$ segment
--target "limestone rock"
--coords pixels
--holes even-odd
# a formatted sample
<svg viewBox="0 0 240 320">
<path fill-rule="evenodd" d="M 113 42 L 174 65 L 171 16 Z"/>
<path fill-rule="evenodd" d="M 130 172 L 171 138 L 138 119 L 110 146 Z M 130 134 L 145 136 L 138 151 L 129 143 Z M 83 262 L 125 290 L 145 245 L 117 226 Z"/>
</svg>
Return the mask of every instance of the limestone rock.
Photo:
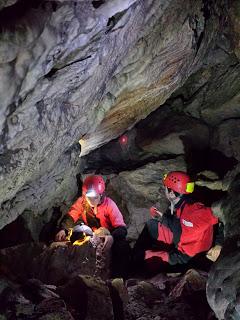
<svg viewBox="0 0 240 320">
<path fill-rule="evenodd" d="M 106 90 L 108 93 L 102 101 L 99 107 L 101 112 L 98 116 L 103 119 L 96 128 L 94 132 L 88 133 L 81 141 L 82 149 L 81 154 L 84 155 L 94 148 L 94 145 L 100 145 L 102 140 L 109 141 L 110 128 L 115 124 L 115 137 L 134 125 L 138 121 L 146 116 L 164 102 L 183 80 L 185 72 L 189 73 L 189 58 L 193 66 L 198 61 L 193 54 L 196 49 L 195 45 L 192 46 L 192 40 L 195 44 L 202 31 L 204 18 L 199 11 L 201 4 L 196 2 L 195 7 L 199 29 L 196 34 L 197 38 L 193 38 L 194 19 L 190 19 L 187 24 L 184 16 L 187 11 L 192 15 L 192 8 L 190 2 L 184 2 L 185 7 L 184 14 L 182 11 L 182 3 L 178 1 L 173 3 L 164 1 L 158 6 L 153 5 L 150 14 L 145 16 L 144 21 L 145 26 L 144 39 L 140 38 L 136 43 L 135 47 L 130 49 L 126 58 L 121 61 L 121 63 L 115 71 L 113 81 L 107 86 Z M 163 28 L 165 29 L 165 37 L 162 33 L 158 46 L 153 36 L 160 33 Z M 173 7 L 178 7 L 177 12 L 178 12 L 177 19 L 174 15 Z M 209 44 L 204 43 L 202 47 L 204 51 L 204 46 Z M 150 25 L 152 30 L 149 34 L 149 30 Z M 153 57 L 154 64 L 150 61 Z M 136 10 L 141 9 L 137 5 Z M 181 69 L 183 73 L 177 73 Z M 105 118 L 102 117 L 105 111 Z M 155 12 L 153 16 L 151 12 Z M 139 19 L 143 19 L 142 15 Z M 204 52 L 199 52 L 200 55 Z"/>
<path fill-rule="evenodd" d="M 46 320 L 53 320 L 57 319 L 62 320 L 74 320 L 73 316 L 72 315 L 67 309 L 65 302 L 61 299 L 54 298 L 50 298 L 44 300 L 36 306 L 35 311 L 35 315 L 39 318 L 37 319 Z"/>
<path fill-rule="evenodd" d="M 190 295 L 195 291 L 201 291 L 199 290 L 205 291 L 207 274 L 205 274 L 205 277 L 195 270 L 193 269 L 189 269 L 184 276 L 179 282 L 173 289 L 170 293 L 170 296 L 176 299 L 185 294 L 186 295 Z"/>
<path fill-rule="evenodd" d="M 216 319 L 211 316 L 211 311 L 207 303 L 205 295 L 205 281 L 202 281 L 202 277 L 198 275 L 196 271 L 194 271 L 195 274 L 193 278 L 198 279 L 195 283 L 201 283 L 200 287 L 196 285 L 195 289 L 201 289 L 195 291 L 190 285 L 186 290 L 181 292 L 181 296 L 177 298 L 168 295 L 177 285 L 179 288 L 184 281 L 185 276 L 179 275 L 173 278 L 165 276 L 165 278 L 160 275 L 152 279 L 138 280 L 134 283 L 129 281 L 128 284 L 129 303 L 126 310 L 125 315 L 125 320 L 136 319 L 158 320 L 163 319 L 203 319 L 201 320 L 210 319 Z M 160 281 L 162 285 L 158 285 Z"/>
<path fill-rule="evenodd" d="M 216 46 L 219 50 L 213 50 L 209 52 L 209 56 L 213 59 L 207 63 L 204 67 L 191 76 L 189 78 L 180 89 L 177 90 L 167 102 L 176 112 L 182 112 L 189 116 L 202 120 L 207 124 L 215 126 L 227 119 L 232 117 L 239 117 L 239 110 L 238 106 L 240 85 L 239 82 L 239 76 L 240 68 L 237 58 L 231 55 L 231 50 L 228 46 L 226 47 L 226 42 L 224 39 L 221 43 L 217 43 Z"/>
<path fill-rule="evenodd" d="M 240 24 L 239 20 L 240 14 L 240 7 L 238 2 L 233 1 L 231 4 L 229 12 L 230 24 L 232 28 L 233 32 L 232 31 L 233 39 L 234 51 L 238 58 L 239 60 L 240 58 Z"/>
<path fill-rule="evenodd" d="M 240 161 L 239 141 L 240 131 L 240 120 L 236 119 L 231 119 L 223 122 L 219 125 L 215 131 L 214 137 L 212 143 L 212 148 L 216 149 L 220 151 L 224 154 L 229 157 L 233 157 L 239 161 Z"/>
<path fill-rule="evenodd" d="M 1 0 L 0 3 L 0 10 L 5 7 L 13 5 L 14 3 L 18 1 L 19 0 Z"/>
<path fill-rule="evenodd" d="M 81 274 L 94 275 L 95 270 L 96 266 L 95 265 L 96 261 L 95 250 L 89 242 L 79 246 L 65 246 L 67 247 L 60 246 L 56 248 L 48 248 L 34 261 L 33 272 L 33 276 L 38 279 L 47 284 L 59 284 L 64 283 L 76 275 Z"/>
<path fill-rule="evenodd" d="M 207 148 L 209 141 L 209 131 L 208 127 L 199 121 L 193 118 L 182 115 L 175 114 L 165 107 L 164 110 L 158 110 L 151 115 L 146 119 L 142 121 L 141 125 L 137 126 L 138 130 L 136 138 L 136 142 L 139 147 L 145 151 L 150 152 L 153 154 L 162 155 L 178 155 L 187 153 L 190 150 L 199 150 Z"/>
<path fill-rule="evenodd" d="M 234 237 L 225 243 L 220 259 L 216 262 L 211 270 L 207 284 L 207 293 L 208 301 L 211 307 L 214 311 L 218 319 L 231 319 L 235 320 L 239 319 L 240 315 L 238 295 L 240 284 L 238 280 L 240 276 L 240 268 L 239 245 L 240 241 L 239 238 Z"/>
<path fill-rule="evenodd" d="M 77 276 L 71 280 L 63 286 L 59 287 L 57 292 L 61 295 L 68 304 L 76 309 L 77 318 L 82 319 L 92 320 L 103 319 L 109 320 L 114 319 L 113 314 L 112 303 L 109 290 L 107 285 L 103 281 L 87 276 Z"/>
<path fill-rule="evenodd" d="M 75 147 L 81 137 L 82 154 L 85 154 L 121 134 L 161 105 L 177 88 L 181 87 L 190 74 L 200 67 L 206 51 L 213 45 L 219 22 L 214 14 L 206 22 L 202 9 L 202 1 L 195 1 L 194 6 L 191 1 L 152 1 L 119 1 L 100 3 L 97 8 L 91 1 L 46 2 L 42 5 L 28 6 L 26 11 L 16 15 L 16 19 L 11 20 L 11 10 L 8 21 L 2 19 L 0 66 L 1 81 L 0 88 L 0 182 L 4 181 L 0 187 L 1 219 L 0 228 L 14 220 L 27 209 L 39 215 L 50 207 L 57 206 L 63 201 L 69 205 L 77 191 L 76 180 L 80 149 Z M 14 9 L 18 2 L 8 9 Z"/>
<path fill-rule="evenodd" d="M 74 319 L 69 311 L 67 310 L 65 302 L 52 292 L 50 293 L 49 286 L 46 286 L 36 279 L 28 281 L 28 283 L 21 286 L 8 280 L 1 278 L 0 283 L 0 303 L 1 313 L 0 318 L 3 319 L 22 319 L 20 318 L 29 319 L 40 319 L 49 320 L 53 319 L 68 320 L 72 320 Z M 26 300 L 26 296 L 28 297 Z"/>
<path fill-rule="evenodd" d="M 240 114 L 239 106 L 240 102 L 240 94 L 238 93 L 229 99 L 225 102 L 221 103 L 221 102 L 217 104 L 215 108 L 206 108 L 202 111 L 202 115 L 207 122 L 213 124 L 218 124 L 230 118 L 239 118 Z M 237 79 L 237 74 L 239 74 L 239 70 L 234 70 L 233 74 L 236 76 L 236 81 Z M 230 90 L 225 90 L 229 93 Z M 233 85 L 234 81 L 230 83 Z"/>
<path fill-rule="evenodd" d="M 240 180 L 240 174 L 238 173 L 230 184 L 227 197 L 222 200 L 221 207 L 224 217 L 224 223 L 225 242 L 220 257 L 214 265 L 210 272 L 207 284 L 207 295 L 209 303 L 219 319 L 238 319 L 240 314 L 239 309 L 238 293 L 240 286 L 239 281 L 235 280 L 240 278 L 239 272 L 240 268 L 239 263 L 239 247 L 240 243 L 239 234 L 240 233 L 239 226 L 239 210 L 240 200 L 239 196 Z"/>
<path fill-rule="evenodd" d="M 52 285 L 44 285 L 40 280 L 36 279 L 31 279 L 25 282 L 21 287 L 21 290 L 26 298 L 32 302 L 37 304 L 46 299 L 47 300 L 54 298 L 59 298 L 59 296 L 55 293 L 56 289 L 56 287 Z"/>
<path fill-rule="evenodd" d="M 6 275 L 7 277 L 16 281 L 23 282 L 27 279 L 31 278 L 31 274 L 33 270 L 33 263 L 34 259 L 40 255 L 44 250 L 44 245 L 40 243 L 38 244 L 30 243 L 23 244 L 16 246 L 7 248 L 0 250 L 0 254 L 1 266 L 0 264 L 1 273 Z"/>
</svg>

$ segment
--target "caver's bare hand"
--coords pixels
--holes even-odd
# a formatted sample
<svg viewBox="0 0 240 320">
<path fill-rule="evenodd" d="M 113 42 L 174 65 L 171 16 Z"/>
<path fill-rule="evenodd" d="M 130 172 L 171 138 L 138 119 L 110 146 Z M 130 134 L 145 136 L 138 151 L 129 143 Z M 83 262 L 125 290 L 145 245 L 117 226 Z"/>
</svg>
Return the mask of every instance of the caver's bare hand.
<svg viewBox="0 0 240 320">
<path fill-rule="evenodd" d="M 65 241 L 66 239 L 66 235 L 65 230 L 61 230 L 56 234 L 55 239 L 55 241 Z"/>
</svg>

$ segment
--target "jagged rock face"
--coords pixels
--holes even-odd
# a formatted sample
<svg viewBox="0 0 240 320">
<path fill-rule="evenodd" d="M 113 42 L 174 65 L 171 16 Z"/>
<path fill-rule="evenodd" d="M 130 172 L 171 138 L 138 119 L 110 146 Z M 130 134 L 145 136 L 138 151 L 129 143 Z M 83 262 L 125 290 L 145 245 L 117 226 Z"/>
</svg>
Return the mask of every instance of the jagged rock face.
<svg viewBox="0 0 240 320">
<path fill-rule="evenodd" d="M 229 13 L 230 11 L 229 17 L 230 23 L 233 29 L 233 36 L 234 50 L 236 55 L 240 58 L 240 18 L 239 20 L 240 14 L 240 7 L 239 2 L 235 1 L 230 1 L 230 8 Z"/>
<path fill-rule="evenodd" d="M 141 15 L 137 17 L 145 24 L 144 31 L 139 34 L 141 36 L 134 47 L 130 49 L 126 57 L 124 57 L 115 72 L 111 81 L 107 85 L 107 94 L 98 106 L 103 114 L 105 110 L 105 115 L 102 122 L 96 127 L 95 131 L 84 136 L 81 142 L 82 148 L 81 154 L 84 155 L 94 148 L 94 146 L 101 145 L 103 141 L 107 141 L 133 126 L 136 122 L 145 117 L 165 101 L 184 81 L 195 69 L 199 68 L 204 54 L 209 47 L 209 39 L 205 38 L 202 40 L 204 29 L 209 27 L 209 36 L 213 38 L 215 31 L 211 24 L 206 27 L 202 4 L 201 2 L 196 1 L 193 8 L 190 0 L 184 3 L 184 10 L 181 1 L 162 1 L 151 3 L 151 11 L 143 18 Z M 112 135 L 112 124 L 116 125 L 114 129 L 115 134 Z M 144 1 L 144 7 L 148 3 Z"/>
<path fill-rule="evenodd" d="M 218 319 L 239 319 L 240 315 L 238 294 L 240 285 L 239 282 L 240 273 L 239 256 L 240 237 L 239 236 L 240 232 L 239 221 L 239 210 L 240 200 L 239 196 L 240 186 L 240 175 L 238 174 L 229 187 L 229 195 L 221 202 L 221 208 L 225 217 L 225 228 L 226 238 L 221 256 L 211 270 L 208 281 L 207 288 L 207 296 L 210 305 L 215 312 Z"/>
<path fill-rule="evenodd" d="M 149 216 L 149 206 L 154 205 L 163 210 L 167 206 L 161 183 L 162 175 L 169 170 L 187 170 L 195 177 L 204 172 L 208 178 L 202 185 L 208 190 L 211 202 L 218 199 L 223 193 L 210 193 L 216 190 L 228 191 L 228 197 L 216 209 L 216 213 L 225 223 L 226 242 L 221 257 L 211 272 L 208 283 L 208 301 L 219 318 L 239 319 L 238 291 L 240 285 L 234 280 L 239 278 L 238 252 L 239 232 L 239 174 L 240 93 L 240 36 L 239 27 L 240 7 L 238 1 L 200 1 L 162 0 L 48 1 L 0 0 L 0 210 L 0 229 L 20 216 L 22 231 L 30 230 L 31 234 L 22 238 L 37 240 L 42 226 L 51 219 L 53 206 L 65 213 L 77 192 L 77 181 L 79 172 L 83 174 L 96 171 L 107 176 L 107 192 L 118 204 L 128 225 L 128 235 L 131 240 L 135 240 Z M 63 302 L 54 300 L 55 312 L 59 303 L 62 307 L 62 318 L 70 319 L 71 315 Z M 129 141 L 124 145 L 117 139 L 124 131 Z M 38 308 L 45 319 L 44 309 L 48 306 L 46 301 Z M 24 266 L 19 263 L 19 273 L 25 274 Z M 27 254 L 31 259 L 35 254 L 30 247 Z M 211 174 L 206 174 L 206 170 L 212 170 Z M 114 316 L 110 309 L 109 318 Z M 19 250 L 19 257 L 25 252 Z M 53 253 L 52 260 L 54 266 L 55 257 Z M 47 257 L 42 264 L 47 265 Z"/>
<path fill-rule="evenodd" d="M 213 139 L 213 144 L 217 150 L 218 150 L 225 154 L 229 157 L 233 157 L 239 161 L 240 159 L 239 141 L 240 131 L 240 123 L 239 119 L 230 119 L 221 123 L 218 127 L 215 132 L 215 136 Z"/>
<path fill-rule="evenodd" d="M 1 315 L 3 319 L 11 318 L 38 319 L 48 320 L 53 319 L 69 320 L 74 319 L 110 319 L 124 319 L 128 320 L 137 319 L 158 320 L 163 319 L 203 319 L 216 320 L 206 302 L 205 292 L 206 278 L 206 274 L 199 273 L 195 270 L 190 270 L 182 277 L 177 274 L 173 274 L 169 277 L 165 275 L 159 275 L 153 278 L 144 280 L 131 279 L 126 282 L 119 278 L 106 281 L 90 276 L 77 275 L 65 283 L 59 286 L 51 285 L 47 285 L 36 279 L 30 279 L 20 285 L 8 280 L 4 278 L 0 279 L 0 299 Z"/>
<path fill-rule="evenodd" d="M 240 271 L 239 258 L 239 240 L 235 239 L 224 246 L 225 247 L 222 256 L 212 269 L 208 279 L 207 292 L 208 301 L 211 307 L 214 311 L 218 319 L 231 319 L 235 320 L 239 319 L 240 315 L 238 296 L 239 284 Z"/>
<path fill-rule="evenodd" d="M 37 3 L 33 6 L 29 0 L 21 11 L 22 0 L 1 10 L 1 85 L 0 89 L 1 103 L 0 116 L 1 142 L 1 176 L 0 197 L 2 206 L 1 213 L 1 227 L 11 222 L 26 209 L 38 214 L 51 207 L 69 203 L 76 191 L 76 182 L 75 177 L 78 171 L 78 155 L 80 151 L 76 145 L 81 137 L 82 155 L 114 138 L 161 105 L 176 89 L 181 87 L 188 77 L 202 66 L 206 52 L 212 48 L 220 28 L 220 14 L 214 8 L 210 9 L 200 1 L 173 1 L 134 1 L 107 1 L 96 3 L 89 1 L 55 3 L 51 2 Z"/>
<path fill-rule="evenodd" d="M 18 0 L 1 0 L 0 3 L 0 9 L 5 8 L 3 7 L 7 7 L 12 5 Z"/>
<path fill-rule="evenodd" d="M 1 258 L 0 274 L 6 276 L 12 280 L 24 283 L 28 278 L 35 278 L 40 280 L 47 284 L 51 284 L 58 285 L 66 282 L 79 274 L 86 275 L 90 275 L 104 280 L 110 278 L 110 273 L 111 251 L 102 249 L 104 241 L 101 237 L 95 236 L 80 245 L 73 245 L 69 242 L 53 242 L 49 248 L 41 243 L 22 244 L 0 250 L 0 260 Z"/>
</svg>

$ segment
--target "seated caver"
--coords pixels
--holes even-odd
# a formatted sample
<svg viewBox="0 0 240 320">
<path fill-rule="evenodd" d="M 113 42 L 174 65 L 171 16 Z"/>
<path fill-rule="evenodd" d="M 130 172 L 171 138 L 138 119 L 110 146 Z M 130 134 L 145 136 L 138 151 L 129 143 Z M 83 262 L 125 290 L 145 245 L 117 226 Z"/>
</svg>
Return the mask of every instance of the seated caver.
<svg viewBox="0 0 240 320">
<path fill-rule="evenodd" d="M 133 259 L 136 267 L 143 263 L 151 268 L 151 262 L 157 262 L 159 266 L 174 265 L 179 265 L 187 264 L 191 258 L 202 252 L 206 252 L 213 246 L 213 229 L 214 225 L 218 224 L 218 218 L 214 216 L 211 209 L 198 202 L 194 202 L 189 196 L 194 190 L 194 184 L 186 173 L 179 171 L 173 171 L 164 176 L 163 181 L 165 188 L 165 194 L 170 203 L 170 207 L 164 214 L 155 208 L 150 208 L 150 213 L 152 217 L 145 225 L 135 245 L 133 252 Z M 213 250 L 218 251 L 218 256 L 222 247 L 217 243 Z"/>
<path fill-rule="evenodd" d="M 112 259 L 112 277 L 127 277 L 130 258 L 130 248 L 128 243 L 126 240 L 127 231 L 125 222 L 124 222 L 122 214 L 114 201 L 105 195 L 105 182 L 101 176 L 93 175 L 94 176 L 89 176 L 84 180 L 82 188 L 82 196 L 76 200 L 65 217 L 63 219 L 60 224 L 59 230 L 56 235 L 56 241 L 64 241 L 67 236 L 67 230 L 77 224 L 82 223 L 88 226 L 94 231 L 102 227 L 103 227 L 109 231 L 110 235 L 104 234 L 106 235 L 101 236 L 104 241 L 104 247 L 108 247 L 111 243 Z"/>
</svg>

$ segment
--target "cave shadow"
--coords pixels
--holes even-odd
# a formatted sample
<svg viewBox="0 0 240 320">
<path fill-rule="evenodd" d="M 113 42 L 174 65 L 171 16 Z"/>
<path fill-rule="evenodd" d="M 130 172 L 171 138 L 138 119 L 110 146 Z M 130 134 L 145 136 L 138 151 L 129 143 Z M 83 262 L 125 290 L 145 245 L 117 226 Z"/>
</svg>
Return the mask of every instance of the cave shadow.
<svg viewBox="0 0 240 320">
<path fill-rule="evenodd" d="M 199 146 L 197 147 L 192 145 L 191 141 L 185 136 L 180 136 L 184 146 L 185 161 L 187 166 L 187 172 L 195 182 L 198 178 L 198 174 L 203 171 L 211 171 L 217 174 L 219 180 L 223 179 L 227 172 L 232 170 L 238 162 L 234 157 L 228 157 L 218 150 L 212 149 L 208 146 L 208 147 Z M 194 200 L 202 202 L 206 205 L 210 207 L 213 202 L 218 201 L 226 196 L 227 192 L 220 190 L 212 190 L 206 187 L 201 187 L 196 185 L 194 192 Z"/>
<path fill-rule="evenodd" d="M 18 216 L 17 219 L 12 222 L 8 224 L 2 229 L 0 231 L 0 249 L 6 248 L 33 241 L 30 231 L 25 227 L 24 219 L 20 216 Z"/>
</svg>

